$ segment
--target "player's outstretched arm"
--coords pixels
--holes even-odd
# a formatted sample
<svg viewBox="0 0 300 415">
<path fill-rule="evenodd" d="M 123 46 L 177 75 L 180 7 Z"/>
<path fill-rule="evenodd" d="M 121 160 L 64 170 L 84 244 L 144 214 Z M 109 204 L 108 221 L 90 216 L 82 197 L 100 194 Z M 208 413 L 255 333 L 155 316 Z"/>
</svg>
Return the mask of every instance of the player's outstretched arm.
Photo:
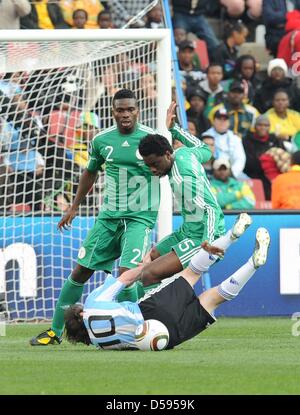
<svg viewBox="0 0 300 415">
<path fill-rule="evenodd" d="M 139 279 L 139 276 L 143 267 L 143 265 L 142 264 L 137 267 L 133 269 L 130 269 L 122 273 L 122 274 L 118 279 L 121 283 L 127 286 L 130 285 L 138 279 Z"/>
<path fill-rule="evenodd" d="M 167 111 L 166 122 L 166 127 L 169 129 L 173 128 L 175 124 L 176 114 L 176 109 L 177 105 L 175 101 L 172 101 L 172 102 L 169 107 Z"/>
<path fill-rule="evenodd" d="M 187 147 L 198 147 L 201 154 L 201 162 L 205 163 L 207 161 L 211 158 L 211 152 L 208 146 L 188 131 L 183 129 L 179 125 L 175 123 L 176 115 L 176 110 L 177 104 L 173 100 L 167 111 L 166 122 L 166 126 L 170 131 L 172 135 L 173 140 L 177 140 Z"/>
<path fill-rule="evenodd" d="M 97 177 L 98 172 L 91 172 L 87 170 L 84 170 L 81 176 L 75 198 L 72 205 L 65 214 L 59 222 L 57 228 L 61 231 L 68 228 L 71 224 L 77 213 L 78 208 L 93 185 Z"/>
</svg>

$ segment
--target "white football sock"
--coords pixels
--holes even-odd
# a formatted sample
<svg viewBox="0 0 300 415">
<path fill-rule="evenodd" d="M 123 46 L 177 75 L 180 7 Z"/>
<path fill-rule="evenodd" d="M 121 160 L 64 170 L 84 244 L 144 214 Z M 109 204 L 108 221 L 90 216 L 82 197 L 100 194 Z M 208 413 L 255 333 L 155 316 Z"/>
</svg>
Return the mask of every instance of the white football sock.
<svg viewBox="0 0 300 415">
<path fill-rule="evenodd" d="M 254 274 L 256 270 L 253 263 L 252 256 L 245 265 L 240 268 L 233 274 L 228 278 L 221 283 L 218 287 L 218 291 L 221 296 L 226 300 L 230 300 L 236 297 L 244 286 Z"/>
<path fill-rule="evenodd" d="M 200 249 L 198 253 L 193 256 L 189 264 L 189 268 L 194 272 L 199 275 L 203 272 L 207 272 L 211 265 L 215 263 L 220 257 L 216 255 L 211 255 L 206 251 L 204 249 Z M 225 235 L 215 240 L 211 245 L 216 246 L 222 249 L 226 250 L 231 244 L 236 241 L 231 239 L 231 229 Z"/>
</svg>

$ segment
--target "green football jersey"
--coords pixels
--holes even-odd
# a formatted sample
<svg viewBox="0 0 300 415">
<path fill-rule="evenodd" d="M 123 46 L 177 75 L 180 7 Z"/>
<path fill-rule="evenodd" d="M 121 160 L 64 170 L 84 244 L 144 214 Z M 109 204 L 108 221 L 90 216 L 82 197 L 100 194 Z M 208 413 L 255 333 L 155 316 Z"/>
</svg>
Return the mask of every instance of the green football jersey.
<svg viewBox="0 0 300 415">
<path fill-rule="evenodd" d="M 140 140 L 148 134 L 155 133 L 153 129 L 138 123 L 131 134 L 121 134 L 116 126 L 111 127 L 96 135 L 91 143 L 89 151 L 89 159 L 86 169 L 92 173 L 100 169 L 101 165 L 105 162 L 105 169 L 106 173 L 103 203 L 99 212 L 99 218 L 104 219 L 110 219 L 131 218 L 142 222 L 151 227 L 155 224 L 158 212 L 160 195 L 159 184 L 159 178 L 152 176 L 150 169 L 146 166 L 138 150 Z"/>
<path fill-rule="evenodd" d="M 189 235 L 196 236 L 203 232 L 204 229 L 208 230 L 209 242 L 214 241 L 214 234 L 219 225 L 217 221 L 223 218 L 223 213 L 212 190 L 204 169 L 202 165 L 210 159 L 212 154 L 208 146 L 204 143 L 177 125 L 170 129 L 173 138 L 182 142 L 186 146 L 177 148 L 174 154 L 174 162 L 171 170 L 169 173 L 169 179 L 174 196 L 176 210 L 181 213 L 184 221 L 181 229 Z"/>
</svg>

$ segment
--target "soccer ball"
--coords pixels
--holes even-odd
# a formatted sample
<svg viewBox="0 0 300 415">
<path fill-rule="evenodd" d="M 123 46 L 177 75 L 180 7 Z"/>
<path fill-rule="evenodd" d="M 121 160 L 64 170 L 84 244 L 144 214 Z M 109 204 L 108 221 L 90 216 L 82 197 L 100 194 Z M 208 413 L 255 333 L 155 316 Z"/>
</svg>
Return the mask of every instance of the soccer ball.
<svg viewBox="0 0 300 415">
<path fill-rule="evenodd" d="M 161 322 L 157 320 L 153 319 L 146 320 L 137 327 L 135 334 L 135 339 L 136 345 L 139 350 L 148 351 L 158 351 L 163 350 L 167 347 L 169 340 L 169 333 L 167 327 Z"/>
</svg>

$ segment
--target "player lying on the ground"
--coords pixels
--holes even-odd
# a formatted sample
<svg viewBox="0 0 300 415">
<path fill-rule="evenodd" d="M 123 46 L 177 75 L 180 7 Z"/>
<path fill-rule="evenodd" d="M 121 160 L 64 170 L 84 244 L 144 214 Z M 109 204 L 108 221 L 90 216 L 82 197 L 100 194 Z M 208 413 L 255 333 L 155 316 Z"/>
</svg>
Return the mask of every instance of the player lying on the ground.
<svg viewBox="0 0 300 415">
<path fill-rule="evenodd" d="M 175 346 L 197 335 L 215 321 L 213 314 L 216 308 L 224 302 L 235 298 L 243 287 L 254 274 L 257 268 L 265 264 L 270 240 L 269 232 L 264 228 L 259 228 L 256 233 L 256 242 L 254 252 L 247 262 L 218 286 L 212 288 L 202 293 L 197 297 L 193 288 L 203 271 L 207 270 L 211 261 L 209 252 L 223 253 L 222 249 L 218 250 L 218 239 L 214 243 L 213 252 L 210 245 L 204 244 L 205 249 L 201 249 L 193 256 L 188 267 L 178 276 L 174 276 L 164 280 L 159 287 L 150 291 L 137 303 L 127 302 L 117 303 L 116 298 L 119 292 L 127 285 L 136 280 L 139 270 L 135 268 L 124 273 L 117 279 L 111 276 L 107 277 L 103 285 L 93 291 L 88 297 L 83 307 L 79 305 L 73 305 L 65 312 L 66 332 L 67 339 L 73 343 L 80 342 L 88 345 L 92 344 L 99 348 L 108 349 L 139 349 L 140 325 L 146 321 L 155 320 L 164 324 L 166 328 L 163 333 L 164 339 L 169 338 L 161 347 L 149 347 L 149 350 L 171 349 Z M 161 333 L 154 333 L 157 324 L 151 334 L 152 338 L 157 338 Z M 149 345 L 153 344 L 150 339 Z"/>
</svg>

